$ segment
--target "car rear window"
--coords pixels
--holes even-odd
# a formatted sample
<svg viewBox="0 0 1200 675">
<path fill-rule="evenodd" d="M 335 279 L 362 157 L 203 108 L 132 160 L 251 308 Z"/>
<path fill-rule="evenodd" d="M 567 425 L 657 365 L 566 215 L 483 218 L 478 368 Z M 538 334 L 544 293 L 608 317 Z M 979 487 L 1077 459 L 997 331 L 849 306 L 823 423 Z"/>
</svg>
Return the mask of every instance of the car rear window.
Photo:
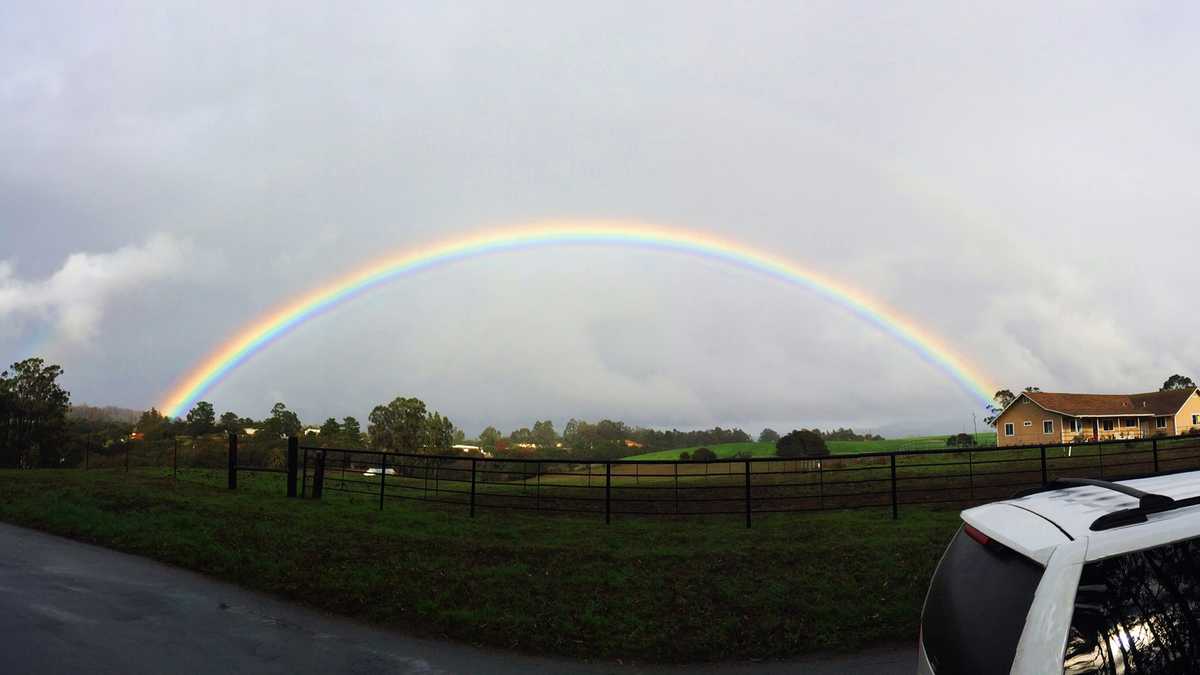
<svg viewBox="0 0 1200 675">
<path fill-rule="evenodd" d="M 982 545 L 961 528 L 950 544 L 931 581 L 922 617 L 923 644 L 930 663 L 938 675 L 1009 673 L 1030 606 L 1044 570 L 1040 565 L 994 541 Z"/>
<path fill-rule="evenodd" d="M 1064 658 L 1064 672 L 1073 675 L 1092 673 L 1200 673 L 1200 542 L 1197 538 L 1087 563 L 1083 566 Z"/>
</svg>

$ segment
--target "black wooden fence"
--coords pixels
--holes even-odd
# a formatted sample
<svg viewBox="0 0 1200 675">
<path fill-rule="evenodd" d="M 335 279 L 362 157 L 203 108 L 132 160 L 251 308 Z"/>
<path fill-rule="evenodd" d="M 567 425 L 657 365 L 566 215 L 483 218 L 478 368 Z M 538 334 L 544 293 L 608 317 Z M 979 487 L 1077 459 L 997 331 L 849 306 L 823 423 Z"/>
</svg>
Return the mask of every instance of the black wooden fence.
<svg viewBox="0 0 1200 675">
<path fill-rule="evenodd" d="M 797 459 L 766 457 L 716 459 L 712 461 L 547 459 L 418 454 L 300 445 L 298 438 L 289 440 L 287 476 L 289 495 L 316 499 L 342 497 L 376 500 L 381 510 L 389 502 L 409 500 L 460 510 L 473 518 L 481 509 L 586 514 L 611 523 L 612 517 L 738 515 L 750 526 L 757 514 L 884 507 L 896 519 L 905 505 L 969 505 L 1008 497 L 1016 491 L 1063 477 L 1118 479 L 1200 469 L 1200 435 L 1080 444 L 884 452 Z M 249 469 L 231 459 L 231 474 Z"/>
</svg>

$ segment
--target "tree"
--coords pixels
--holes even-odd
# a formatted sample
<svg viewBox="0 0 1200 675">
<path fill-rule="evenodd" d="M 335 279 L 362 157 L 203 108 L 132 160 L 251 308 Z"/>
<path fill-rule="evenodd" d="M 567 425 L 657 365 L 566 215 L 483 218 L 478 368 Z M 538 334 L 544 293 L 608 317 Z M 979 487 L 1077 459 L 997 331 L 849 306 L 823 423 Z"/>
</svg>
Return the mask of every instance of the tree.
<svg viewBox="0 0 1200 675">
<path fill-rule="evenodd" d="M 492 426 L 487 426 L 479 435 L 479 444 L 483 449 L 492 450 L 496 449 L 497 442 L 501 440 L 503 436 L 499 430 Z"/>
<path fill-rule="evenodd" d="M 1173 374 L 1165 381 L 1159 391 L 1164 391 L 1182 389 L 1191 389 L 1197 386 L 1190 377 L 1183 376 L 1179 374 Z"/>
<path fill-rule="evenodd" d="M 553 426 L 553 422 L 549 420 L 535 422 L 531 434 L 532 442 L 543 448 L 553 447 L 556 443 L 558 438 Z"/>
<path fill-rule="evenodd" d="M 990 426 L 995 426 L 996 419 L 1003 410 L 1014 401 L 1016 397 L 1011 390 L 1003 389 L 996 392 L 993 398 L 993 403 L 987 407 L 990 415 L 984 418 L 984 422 Z M 1027 388 L 1027 391 L 1037 388 Z"/>
<path fill-rule="evenodd" d="M 354 448 L 362 447 L 363 441 L 362 434 L 359 422 L 355 417 L 347 416 L 343 418 L 341 426 L 343 438 L 349 447 Z"/>
<path fill-rule="evenodd" d="M 286 405 L 278 401 L 272 408 L 271 415 L 263 422 L 263 433 L 267 434 L 268 438 L 275 438 L 291 436 L 299 434 L 302 424 L 296 413 L 287 409 Z"/>
<path fill-rule="evenodd" d="M 513 431 L 510 435 L 509 439 L 513 444 L 524 443 L 533 443 L 533 435 L 531 429 L 522 427 L 522 428 Z"/>
<path fill-rule="evenodd" d="M 165 438 L 171 435 L 172 427 L 170 419 L 159 412 L 156 408 L 153 407 L 147 411 L 143 412 L 134 427 L 135 431 L 143 435 L 144 438 L 151 440 Z"/>
<path fill-rule="evenodd" d="M 324 422 L 320 428 L 320 436 L 324 439 L 337 439 L 342 433 L 342 428 L 337 419 L 330 417 Z"/>
<path fill-rule="evenodd" d="M 829 456 L 829 452 L 825 442 L 819 431 L 802 429 L 792 431 L 780 438 L 776 443 L 777 456 L 784 458 L 812 458 Z"/>
<path fill-rule="evenodd" d="M 779 440 L 780 436 L 774 429 L 766 428 L 759 434 L 758 442 L 763 443 L 774 443 Z"/>
<path fill-rule="evenodd" d="M 460 428 L 455 427 L 453 431 L 452 439 L 454 444 L 466 444 L 466 439 L 465 432 Z"/>
<path fill-rule="evenodd" d="M 243 427 L 242 420 L 233 412 L 225 412 L 220 416 L 218 426 L 225 434 L 240 434 Z"/>
<path fill-rule="evenodd" d="M 448 454 L 453 443 L 453 434 L 454 428 L 450 419 L 436 412 L 426 418 L 426 448 L 437 454 Z"/>
<path fill-rule="evenodd" d="M 63 372 L 59 365 L 46 365 L 43 359 L 31 358 L 12 364 L 11 369 L 0 372 L 0 466 L 30 467 L 39 462 L 50 463 L 51 455 L 65 428 L 71 395 L 56 382 Z"/>
<path fill-rule="evenodd" d="M 417 453 L 425 445 L 427 428 L 426 423 L 427 410 L 424 402 L 416 398 L 398 397 L 386 405 L 376 406 L 370 414 L 368 432 L 374 446 L 394 452 Z"/>
<path fill-rule="evenodd" d="M 215 412 L 211 403 L 204 401 L 198 401 L 195 405 L 186 415 L 186 420 L 188 432 L 193 436 L 197 436 L 209 433 L 215 428 Z"/>
</svg>

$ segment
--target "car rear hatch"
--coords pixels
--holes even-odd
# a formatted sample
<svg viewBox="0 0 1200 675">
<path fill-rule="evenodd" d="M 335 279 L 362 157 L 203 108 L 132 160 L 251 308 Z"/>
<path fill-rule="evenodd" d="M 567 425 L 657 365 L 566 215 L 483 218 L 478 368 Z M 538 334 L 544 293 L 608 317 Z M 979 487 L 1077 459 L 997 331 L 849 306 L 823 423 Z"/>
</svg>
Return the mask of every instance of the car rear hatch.
<svg viewBox="0 0 1200 675">
<path fill-rule="evenodd" d="M 921 637 L 924 654 L 934 672 L 942 675 L 958 673 L 999 674 L 1010 671 L 1027 616 L 1046 564 L 1055 547 L 1071 540 L 1067 534 L 1036 513 L 1004 503 L 996 503 L 963 512 L 964 524 L 949 545 L 933 576 L 922 613 Z"/>
</svg>

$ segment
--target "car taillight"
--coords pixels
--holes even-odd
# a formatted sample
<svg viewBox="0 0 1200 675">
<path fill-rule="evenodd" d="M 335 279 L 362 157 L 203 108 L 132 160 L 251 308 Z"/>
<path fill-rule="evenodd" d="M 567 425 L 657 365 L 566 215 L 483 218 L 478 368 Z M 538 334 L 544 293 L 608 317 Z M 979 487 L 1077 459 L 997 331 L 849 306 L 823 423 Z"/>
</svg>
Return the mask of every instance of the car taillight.
<svg viewBox="0 0 1200 675">
<path fill-rule="evenodd" d="M 975 528 L 968 524 L 964 524 L 964 531 L 968 536 L 982 545 L 987 545 L 991 541 L 989 537 Z"/>
</svg>

